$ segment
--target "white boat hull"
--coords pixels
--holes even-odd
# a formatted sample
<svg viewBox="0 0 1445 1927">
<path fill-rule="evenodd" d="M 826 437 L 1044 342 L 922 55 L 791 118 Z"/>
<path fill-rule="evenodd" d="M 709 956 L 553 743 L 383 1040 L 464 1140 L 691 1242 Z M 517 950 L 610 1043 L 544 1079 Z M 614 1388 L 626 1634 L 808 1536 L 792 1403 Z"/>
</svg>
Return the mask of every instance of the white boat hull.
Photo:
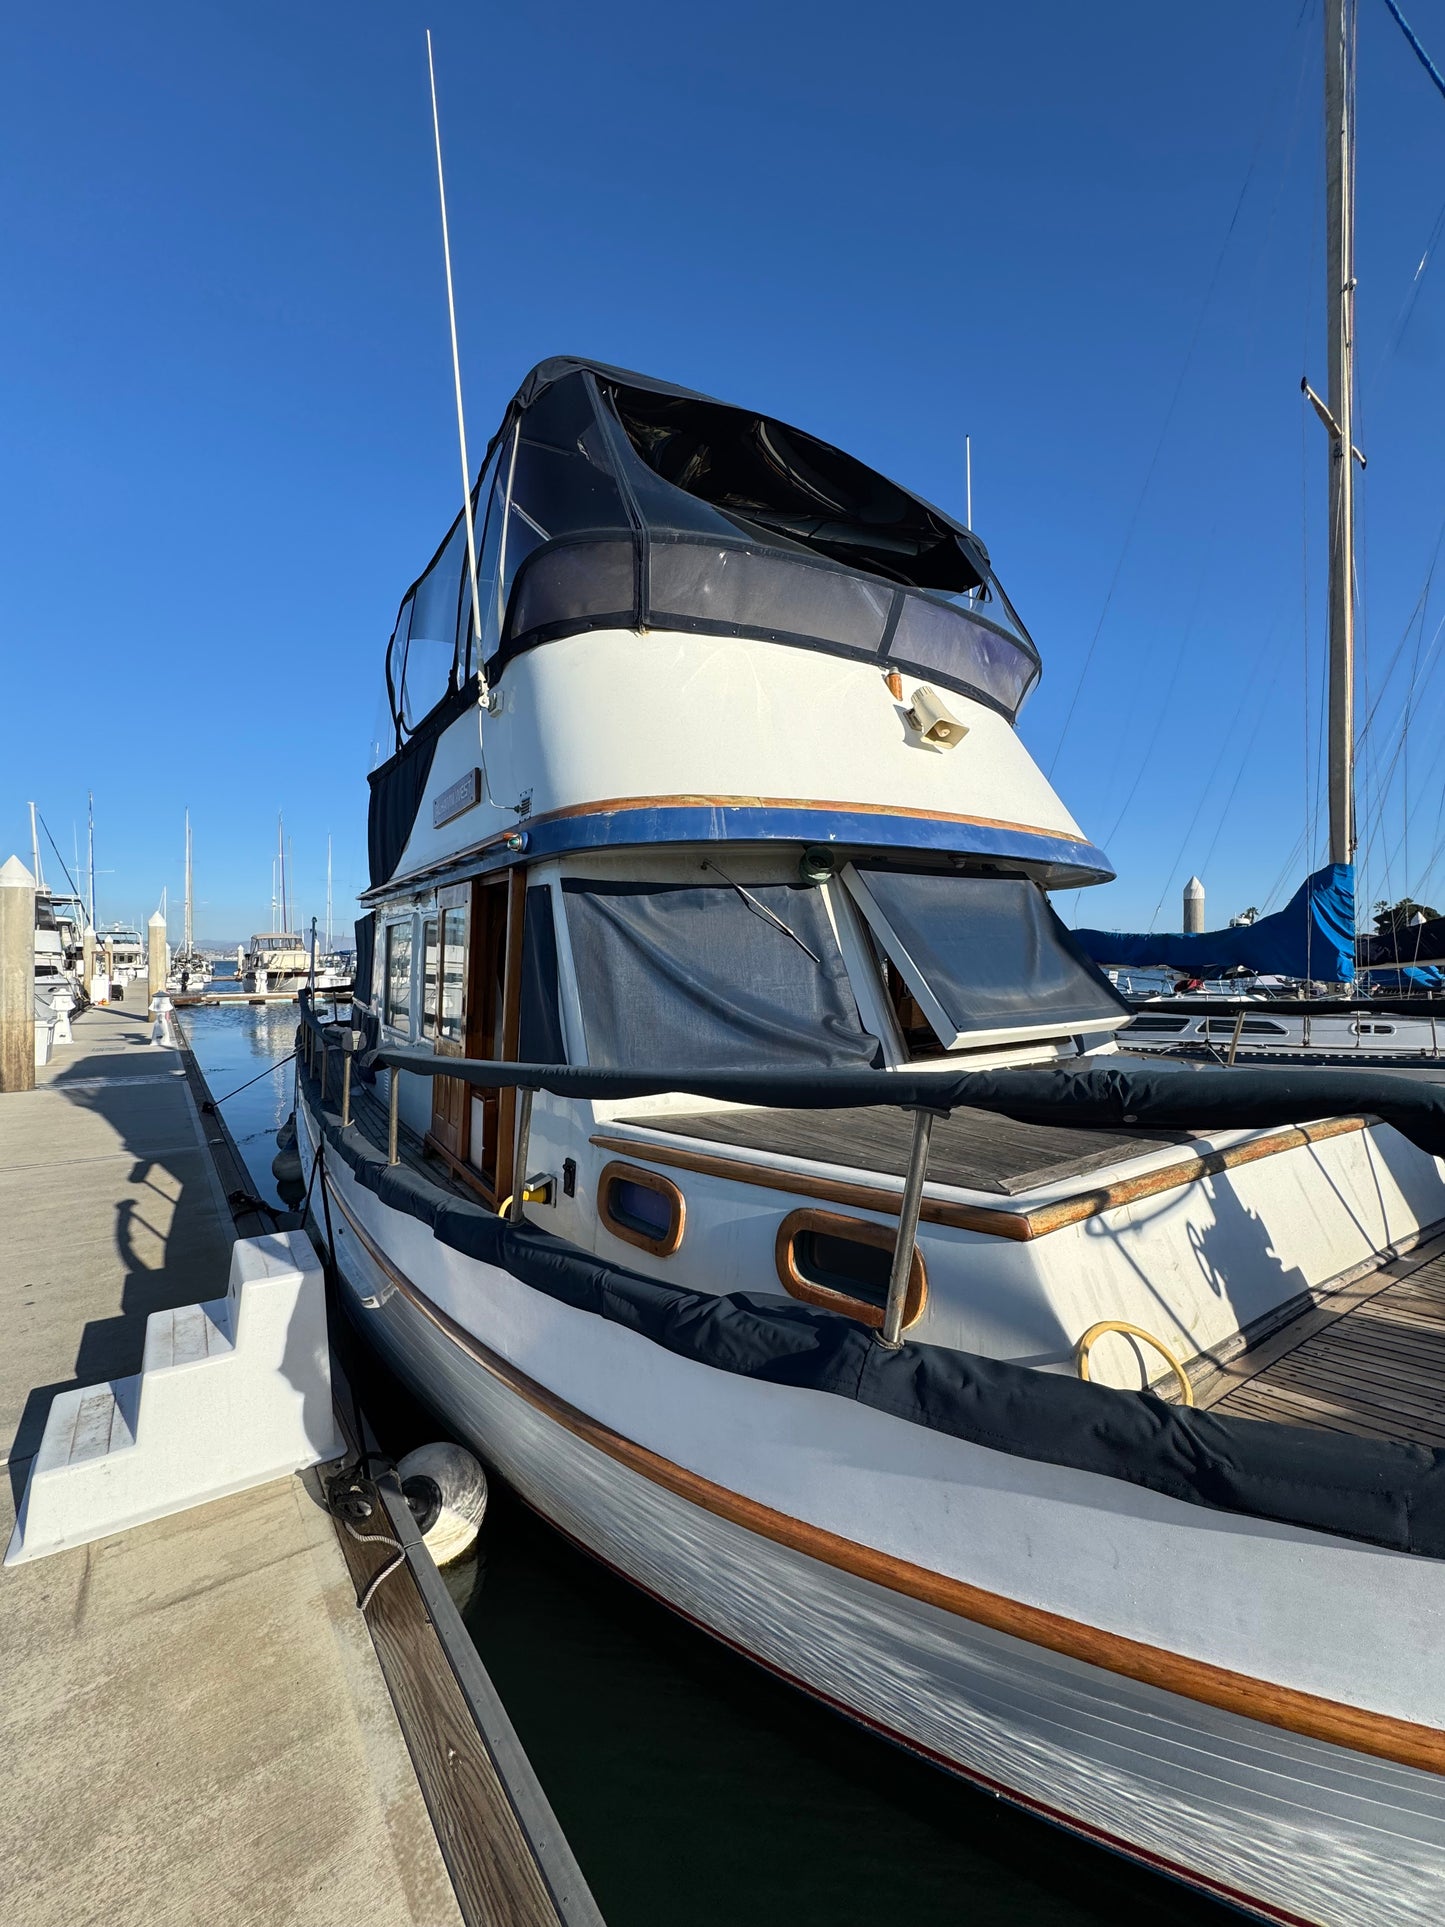
<svg viewBox="0 0 1445 1927">
<path fill-rule="evenodd" d="M 635 1334 L 553 1301 L 433 1240 L 427 1225 L 383 1206 L 337 1161 L 327 1160 L 340 1268 L 356 1319 L 384 1357 L 554 1525 L 629 1579 L 729 1644 L 858 1720 L 988 1789 L 1270 1921 L 1394 1927 L 1429 1919 L 1445 1876 L 1445 1776 L 1265 1722 L 1006 1631 L 957 1607 L 958 1593 L 1020 1602 L 1024 1617 L 1158 1643 L 1161 1661 L 1180 1653 L 1306 1694 L 1330 1694 L 1405 1721 L 1445 1727 L 1445 1681 L 1421 1678 L 1418 1654 L 1438 1649 L 1445 1618 L 1445 1565 L 1180 1503 L 1119 1482 L 997 1454 L 819 1393 L 756 1384 L 679 1359 Z M 929 1569 L 953 1598 L 941 1605 L 895 1577 Z"/>
</svg>

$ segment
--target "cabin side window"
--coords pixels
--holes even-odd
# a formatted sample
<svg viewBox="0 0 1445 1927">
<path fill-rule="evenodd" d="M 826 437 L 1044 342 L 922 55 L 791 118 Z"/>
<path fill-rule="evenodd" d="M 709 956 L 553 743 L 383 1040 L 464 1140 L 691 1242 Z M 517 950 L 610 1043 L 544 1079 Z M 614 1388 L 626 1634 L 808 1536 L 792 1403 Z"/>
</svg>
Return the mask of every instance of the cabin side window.
<svg viewBox="0 0 1445 1927">
<path fill-rule="evenodd" d="M 437 1037 L 443 1042 L 460 1046 L 463 1041 L 467 963 L 469 910 L 466 898 L 463 894 L 457 902 L 448 904 L 443 901 L 440 917 L 439 998 L 437 1021 Z"/>
<path fill-rule="evenodd" d="M 439 974 L 438 919 L 429 916 L 422 921 L 422 1032 L 424 1037 L 433 1037 L 436 1033 L 438 1006 L 438 980 Z"/>
<path fill-rule="evenodd" d="M 1024 1037 L 1113 1030 L 1129 1019 L 1130 1007 L 1080 948 L 1054 913 L 1043 891 L 1028 878 L 975 876 L 849 864 L 841 879 L 865 922 L 904 1045 L 912 1058 Z"/>
<path fill-rule="evenodd" d="M 385 930 L 384 1021 L 390 1027 L 410 1033 L 411 1002 L 412 925 L 408 921 L 388 923 Z"/>
</svg>

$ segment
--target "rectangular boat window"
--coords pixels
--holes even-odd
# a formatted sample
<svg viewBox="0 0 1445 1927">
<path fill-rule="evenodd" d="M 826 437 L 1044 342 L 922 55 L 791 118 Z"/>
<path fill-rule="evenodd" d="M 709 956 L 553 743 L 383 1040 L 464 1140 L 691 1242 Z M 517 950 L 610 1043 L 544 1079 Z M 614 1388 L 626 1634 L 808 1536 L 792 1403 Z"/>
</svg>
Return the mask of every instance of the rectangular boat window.
<svg viewBox="0 0 1445 1927">
<path fill-rule="evenodd" d="M 438 924 L 436 918 L 426 918 L 422 925 L 423 973 L 423 1035 L 429 1037 L 435 1035 L 438 1004 Z"/>
<path fill-rule="evenodd" d="M 900 994 L 910 998 L 945 1050 L 1011 1034 L 1115 1029 L 1132 1014 L 1130 1007 L 1079 948 L 1036 884 L 1028 880 L 848 867 L 842 875 L 889 964 L 896 1008 Z M 911 1027 L 900 1010 L 900 1024 L 907 1036 Z"/>
<path fill-rule="evenodd" d="M 385 993 L 384 1020 L 390 1027 L 410 1032 L 412 932 L 411 923 L 407 921 L 387 924 L 385 934 Z"/>
<path fill-rule="evenodd" d="M 581 1003 L 588 1062 L 595 1066 L 661 1071 L 820 1067 L 863 1068 L 878 1060 L 879 1041 L 864 1029 L 821 894 L 810 887 L 742 879 L 742 890 L 723 880 L 704 885 L 606 882 L 566 877 L 562 889 Z"/>
<path fill-rule="evenodd" d="M 444 1041 L 460 1044 L 462 1035 L 466 965 L 468 910 L 464 903 L 443 908 L 441 919 L 441 976 L 438 1036 Z"/>
</svg>

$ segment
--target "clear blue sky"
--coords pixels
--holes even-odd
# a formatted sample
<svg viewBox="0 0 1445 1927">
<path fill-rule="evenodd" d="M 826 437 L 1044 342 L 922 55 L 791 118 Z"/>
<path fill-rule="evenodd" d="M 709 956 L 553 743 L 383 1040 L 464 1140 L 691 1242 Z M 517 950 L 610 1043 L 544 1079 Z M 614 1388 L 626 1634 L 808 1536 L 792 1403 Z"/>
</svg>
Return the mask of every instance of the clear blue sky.
<svg viewBox="0 0 1445 1927">
<path fill-rule="evenodd" d="M 235 940 L 267 918 L 277 808 L 293 840 L 299 908 L 320 911 L 328 830 L 342 915 L 365 876 L 365 776 L 377 727 L 383 649 L 398 599 L 453 515 L 458 486 L 422 27 L 436 33 L 469 421 L 478 452 L 524 370 L 547 353 L 583 352 L 756 404 L 810 428 L 960 512 L 965 430 L 974 436 L 975 518 L 1046 662 L 1022 732 L 1121 880 L 1082 899 L 1079 920 L 1176 926 L 1179 885 L 1197 867 L 1220 919 L 1303 872 L 1306 583 L 1315 730 L 1323 620 L 1323 431 L 1301 411 L 1300 374 L 1324 386 L 1318 1 L 991 5 L 546 6 L 80 4 L 8 10 L 4 26 L 0 500 L 6 726 L 0 756 L 0 841 L 27 852 L 26 799 L 35 796 L 65 853 L 95 789 L 101 915 L 145 916 L 168 885 L 178 928 L 183 809 L 194 819 L 200 935 Z M 1444 266 L 1431 259 L 1402 333 L 1397 323 L 1445 195 L 1445 109 L 1378 0 L 1361 0 L 1359 336 L 1365 478 L 1361 554 L 1371 698 L 1403 638 L 1445 518 Z M 1364 893 L 1419 884 L 1442 821 L 1445 692 L 1432 637 L 1445 584 L 1385 689 L 1370 767 L 1384 801 Z M 1419 669 L 1408 763 L 1410 833 L 1395 727 L 1412 665 Z M 1408 0 L 1416 31 L 1445 60 L 1445 0 Z"/>
</svg>

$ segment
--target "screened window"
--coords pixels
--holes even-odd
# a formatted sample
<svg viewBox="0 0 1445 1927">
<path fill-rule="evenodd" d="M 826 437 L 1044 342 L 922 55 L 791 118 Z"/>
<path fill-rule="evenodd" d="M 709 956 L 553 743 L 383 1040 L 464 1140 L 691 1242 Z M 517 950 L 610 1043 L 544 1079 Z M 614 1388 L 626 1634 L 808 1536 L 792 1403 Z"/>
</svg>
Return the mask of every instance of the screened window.
<svg viewBox="0 0 1445 1927">
<path fill-rule="evenodd" d="M 898 624 L 886 655 L 889 663 L 953 685 L 973 688 L 998 704 L 1010 715 L 1015 713 L 1039 671 L 1035 657 L 964 605 L 913 594 L 903 598 Z"/>
<path fill-rule="evenodd" d="M 746 882 L 687 885 L 608 883 L 568 878 L 562 885 L 589 1064 L 654 1071 L 833 1066 L 859 1068 L 875 1062 L 879 1042 L 863 1028 L 821 894 L 806 886 Z"/>
<path fill-rule="evenodd" d="M 388 923 L 385 934 L 385 995 L 384 1020 L 389 1026 L 406 1031 L 410 1030 L 412 937 L 411 924 L 407 923 Z"/>
<path fill-rule="evenodd" d="M 882 642 L 895 591 L 886 583 L 807 562 L 782 553 L 684 543 L 654 543 L 651 548 L 651 607 L 654 622 L 685 627 L 700 623 L 742 633 L 796 635 L 834 643 L 861 654 L 876 655 Z"/>
<path fill-rule="evenodd" d="M 849 867 L 842 874 L 885 959 L 885 975 L 909 1049 L 917 1052 L 926 1037 L 919 1019 L 946 1050 L 1017 1034 L 1115 1028 L 1132 1015 L 1131 1008 L 1080 949 L 1036 885 L 1027 880 Z"/>
</svg>

